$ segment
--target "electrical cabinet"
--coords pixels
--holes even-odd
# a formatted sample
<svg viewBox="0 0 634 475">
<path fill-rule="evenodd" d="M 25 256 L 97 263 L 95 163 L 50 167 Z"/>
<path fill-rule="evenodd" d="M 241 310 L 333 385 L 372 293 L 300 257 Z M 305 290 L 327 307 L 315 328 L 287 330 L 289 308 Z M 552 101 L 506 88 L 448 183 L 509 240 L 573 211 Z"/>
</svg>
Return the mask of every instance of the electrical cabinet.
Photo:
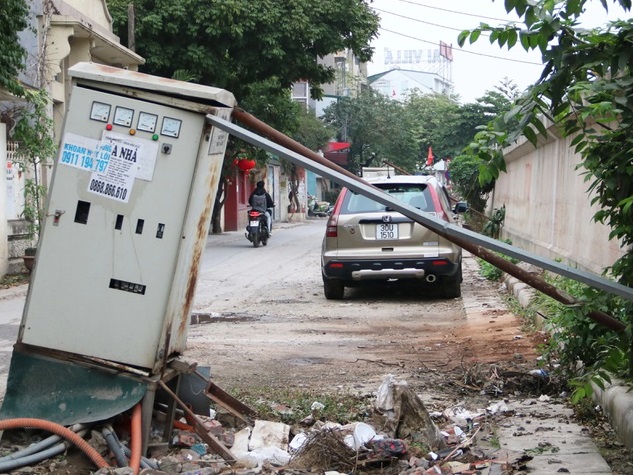
<svg viewBox="0 0 634 475">
<path fill-rule="evenodd" d="M 235 102 L 232 94 L 221 89 L 166 79 L 89 63 L 80 63 L 69 70 L 73 85 L 49 192 L 47 210 L 36 256 L 36 263 L 24 310 L 18 343 L 104 360 L 151 371 L 159 370 L 170 355 L 181 353 L 185 348 L 189 316 L 201 255 L 204 249 L 224 156 L 228 134 L 208 124 L 205 116 L 212 114 L 228 119 Z"/>
</svg>

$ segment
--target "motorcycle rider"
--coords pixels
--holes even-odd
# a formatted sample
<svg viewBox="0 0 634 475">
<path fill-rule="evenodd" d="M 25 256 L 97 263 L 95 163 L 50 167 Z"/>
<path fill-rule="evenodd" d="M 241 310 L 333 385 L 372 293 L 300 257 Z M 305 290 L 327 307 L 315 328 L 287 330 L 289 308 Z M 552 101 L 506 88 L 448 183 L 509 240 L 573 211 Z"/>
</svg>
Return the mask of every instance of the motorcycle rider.
<svg viewBox="0 0 634 475">
<path fill-rule="evenodd" d="M 255 210 L 263 212 L 266 214 L 269 236 L 272 232 L 272 221 L 271 210 L 274 206 L 273 200 L 269 194 L 265 189 L 265 182 L 261 180 L 256 183 L 256 189 L 251 194 L 248 201 L 249 205 Z"/>
</svg>

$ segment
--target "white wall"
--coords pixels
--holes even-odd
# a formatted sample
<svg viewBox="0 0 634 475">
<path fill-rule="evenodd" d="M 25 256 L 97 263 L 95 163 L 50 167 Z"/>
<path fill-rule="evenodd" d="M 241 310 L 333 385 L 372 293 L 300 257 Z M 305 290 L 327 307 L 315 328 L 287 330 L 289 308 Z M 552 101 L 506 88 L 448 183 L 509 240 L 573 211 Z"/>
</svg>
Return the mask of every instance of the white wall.
<svg viewBox="0 0 634 475">
<path fill-rule="evenodd" d="M 4 277 L 7 272 L 8 266 L 8 227 L 6 210 L 7 198 L 7 137 L 6 124 L 0 122 L 0 277 Z"/>
<path fill-rule="evenodd" d="M 506 205 L 506 215 L 502 236 L 511 240 L 515 246 L 554 259 L 560 258 L 567 264 L 599 274 L 624 254 L 617 242 L 608 240 L 609 228 L 592 220 L 593 216 L 599 208 L 590 204 L 592 197 L 586 193 L 589 183 L 584 181 L 581 170 L 575 170 L 581 159 L 570 147 L 570 139 L 561 139 L 551 126 L 549 139 L 543 141 L 537 149 L 525 140 L 505 150 L 506 173 L 502 173 L 497 181 L 490 205 L 494 208 Z"/>
</svg>

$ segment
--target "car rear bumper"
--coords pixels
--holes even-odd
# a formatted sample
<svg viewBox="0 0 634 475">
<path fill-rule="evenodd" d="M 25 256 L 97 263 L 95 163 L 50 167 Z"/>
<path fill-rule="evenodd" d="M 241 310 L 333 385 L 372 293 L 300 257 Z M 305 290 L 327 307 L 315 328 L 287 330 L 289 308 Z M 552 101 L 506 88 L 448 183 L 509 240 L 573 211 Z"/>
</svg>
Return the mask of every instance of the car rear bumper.
<svg viewBox="0 0 634 475">
<path fill-rule="evenodd" d="M 357 260 L 353 261 L 341 260 L 331 260 L 322 266 L 323 277 L 329 279 L 339 279 L 345 281 L 384 280 L 397 279 L 425 279 L 432 282 L 436 277 L 453 275 L 460 270 L 460 262 L 454 263 L 446 259 L 440 258 L 426 258 L 421 259 L 379 260 Z"/>
</svg>

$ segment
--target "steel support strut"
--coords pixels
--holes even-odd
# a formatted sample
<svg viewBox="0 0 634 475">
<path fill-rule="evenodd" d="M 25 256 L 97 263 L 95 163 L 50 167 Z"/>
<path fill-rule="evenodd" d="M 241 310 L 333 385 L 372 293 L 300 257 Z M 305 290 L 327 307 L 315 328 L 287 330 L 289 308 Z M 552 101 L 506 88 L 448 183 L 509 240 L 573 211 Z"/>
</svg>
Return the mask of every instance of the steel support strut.
<svg viewBox="0 0 634 475">
<path fill-rule="evenodd" d="M 235 124 L 211 115 L 207 115 L 207 121 L 241 139 L 332 180 L 354 191 L 392 208 L 473 254 L 479 257 L 565 305 L 582 305 L 573 298 L 550 284 L 540 277 L 530 273 L 491 252 L 495 251 L 539 267 L 584 283 L 592 287 L 632 300 L 632 289 L 605 278 L 545 258 L 502 242 L 446 222 L 406 204 L 393 199 L 389 195 L 295 141 L 239 108 L 234 108 L 232 116 L 242 124 L 270 138 L 265 138 Z M 587 316 L 604 326 L 617 331 L 622 331 L 626 328 L 623 323 L 602 312 L 594 311 Z"/>
</svg>

